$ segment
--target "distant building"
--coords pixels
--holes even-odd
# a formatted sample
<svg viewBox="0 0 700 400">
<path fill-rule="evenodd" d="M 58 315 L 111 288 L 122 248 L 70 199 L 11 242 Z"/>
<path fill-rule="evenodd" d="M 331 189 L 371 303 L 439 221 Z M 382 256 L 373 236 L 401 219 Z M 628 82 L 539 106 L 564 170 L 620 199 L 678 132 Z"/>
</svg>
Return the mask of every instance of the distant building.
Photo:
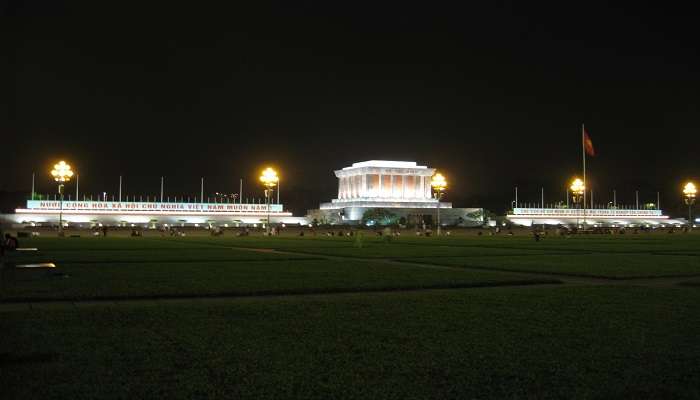
<svg viewBox="0 0 700 400">
<path fill-rule="evenodd" d="M 437 216 L 438 200 L 432 196 L 431 178 L 435 172 L 434 168 L 419 165 L 415 162 L 373 160 L 355 163 L 351 166 L 335 171 L 338 182 L 338 197 L 327 203 L 321 203 L 318 210 L 310 210 L 308 217 L 311 220 L 315 219 L 320 222 L 353 224 L 361 222 L 368 210 L 384 209 L 411 224 L 421 224 L 427 217 L 431 220 Z M 445 225 L 481 225 L 483 221 L 483 210 L 479 208 L 453 208 L 450 202 L 440 202 L 441 223 Z"/>
<path fill-rule="evenodd" d="M 14 214 L 0 214 L 0 221 L 16 225 L 45 226 L 58 226 L 60 213 L 64 224 L 69 227 L 88 227 L 96 225 L 135 227 L 178 226 L 223 226 L 227 227 L 261 225 L 265 223 L 269 212 L 271 223 L 276 224 L 304 225 L 308 223 L 304 217 L 294 217 L 290 212 L 284 211 L 282 204 L 271 204 L 269 210 L 266 204 L 215 203 L 142 202 L 96 201 L 65 201 L 61 202 L 54 200 L 28 200 L 25 208 L 17 208 Z"/>
<path fill-rule="evenodd" d="M 639 226 L 679 226 L 687 223 L 682 220 L 671 219 L 660 210 L 638 209 L 618 209 L 614 208 L 604 209 L 585 209 L 553 208 L 530 208 L 516 207 L 505 217 L 513 224 L 522 226 L 543 225 L 581 225 L 585 222 L 587 226 L 616 227 Z"/>
<path fill-rule="evenodd" d="M 408 225 L 429 226 L 435 223 L 439 206 L 441 225 L 479 226 L 484 223 L 484 213 L 482 208 L 453 208 L 451 202 L 439 202 L 433 195 L 430 181 L 436 169 L 418 165 L 414 162 L 373 160 L 355 163 L 351 166 L 335 171 L 338 182 L 338 197 L 327 203 L 322 203 L 318 210 L 310 210 L 306 217 L 296 217 L 284 210 L 282 204 L 271 204 L 268 209 L 265 204 L 165 202 L 119 201 L 86 201 L 64 200 L 62 204 L 56 200 L 28 200 L 25 208 L 17 208 L 13 214 L 0 214 L 0 222 L 21 226 L 57 226 L 61 214 L 64 225 L 70 227 L 89 227 L 97 225 L 132 227 L 191 226 L 218 226 L 227 227 L 261 225 L 265 223 L 269 212 L 271 224 L 306 225 L 315 221 L 324 224 L 359 224 L 368 211 L 375 211 L 375 215 L 391 216 L 391 223 L 402 223 Z M 370 225 L 387 223 L 386 219 L 376 218 L 364 221 Z"/>
</svg>

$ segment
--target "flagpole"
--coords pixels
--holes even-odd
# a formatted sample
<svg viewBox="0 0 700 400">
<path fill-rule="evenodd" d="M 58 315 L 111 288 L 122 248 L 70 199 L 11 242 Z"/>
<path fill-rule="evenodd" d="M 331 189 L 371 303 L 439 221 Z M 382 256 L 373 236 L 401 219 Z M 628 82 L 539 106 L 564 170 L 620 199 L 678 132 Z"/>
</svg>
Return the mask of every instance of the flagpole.
<svg viewBox="0 0 700 400">
<path fill-rule="evenodd" d="M 582 122 L 581 142 L 582 146 L 583 171 L 583 182 L 584 186 L 583 201 L 583 227 L 585 231 L 586 225 L 586 204 L 587 206 L 586 193 L 587 186 L 586 181 L 586 162 L 585 139 L 585 126 Z"/>
</svg>

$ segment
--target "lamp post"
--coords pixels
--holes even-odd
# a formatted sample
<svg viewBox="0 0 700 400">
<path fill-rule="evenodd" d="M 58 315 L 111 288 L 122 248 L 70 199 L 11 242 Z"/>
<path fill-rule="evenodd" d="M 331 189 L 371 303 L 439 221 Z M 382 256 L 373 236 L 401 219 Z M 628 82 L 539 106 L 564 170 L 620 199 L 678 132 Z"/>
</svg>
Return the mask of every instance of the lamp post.
<svg viewBox="0 0 700 400">
<path fill-rule="evenodd" d="M 692 207 L 695 202 L 696 196 L 697 191 L 695 186 L 692 182 L 688 182 L 684 187 L 683 192 L 686 205 L 688 205 L 688 218 L 689 230 L 692 230 L 693 226 L 692 213 Z"/>
<path fill-rule="evenodd" d="M 58 162 L 60 163 L 55 164 L 51 174 L 58 183 L 58 192 L 60 196 L 59 224 L 59 236 L 64 236 L 62 220 L 62 206 L 64 191 L 64 183 L 68 182 L 74 174 L 69 164 L 68 164 L 63 161 Z"/>
<path fill-rule="evenodd" d="M 437 206 L 437 236 L 441 236 L 440 211 L 440 201 L 442 197 L 443 193 L 447 187 L 447 183 L 443 175 L 437 172 L 432 178 L 431 182 L 431 186 L 433 190 L 435 197 L 438 201 Z"/>
<path fill-rule="evenodd" d="M 278 182 L 279 178 L 276 171 L 269 167 L 262 172 L 262 173 L 259 179 L 265 187 L 265 194 L 267 209 L 267 214 L 266 235 L 270 237 L 270 203 L 274 189 Z"/>
<path fill-rule="evenodd" d="M 582 180 L 576 177 L 571 184 L 569 188 L 572 194 L 572 199 L 575 207 L 580 203 L 585 192 L 585 187 Z M 577 228 L 578 226 L 578 211 L 577 213 Z"/>
</svg>

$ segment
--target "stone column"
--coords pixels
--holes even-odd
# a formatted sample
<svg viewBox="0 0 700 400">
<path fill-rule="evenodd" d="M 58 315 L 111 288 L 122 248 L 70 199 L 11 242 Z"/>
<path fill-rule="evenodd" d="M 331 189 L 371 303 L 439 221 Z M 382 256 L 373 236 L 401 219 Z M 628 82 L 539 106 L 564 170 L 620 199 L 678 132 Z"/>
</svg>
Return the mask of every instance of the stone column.
<svg viewBox="0 0 700 400">
<path fill-rule="evenodd" d="M 361 180 L 361 187 L 360 196 L 365 197 L 366 197 L 368 192 L 367 189 L 367 175 L 365 174 L 363 174 Z"/>
<path fill-rule="evenodd" d="M 378 186 L 378 197 L 382 197 L 383 193 L 383 186 L 382 182 L 383 180 L 383 176 L 380 172 L 378 175 L 379 179 Z"/>
</svg>

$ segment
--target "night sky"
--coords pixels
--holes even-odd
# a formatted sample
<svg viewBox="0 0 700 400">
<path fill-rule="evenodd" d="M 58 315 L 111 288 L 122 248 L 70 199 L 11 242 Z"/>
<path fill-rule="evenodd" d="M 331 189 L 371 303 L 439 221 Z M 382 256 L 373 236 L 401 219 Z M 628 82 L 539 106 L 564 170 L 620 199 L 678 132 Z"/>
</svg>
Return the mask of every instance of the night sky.
<svg viewBox="0 0 700 400">
<path fill-rule="evenodd" d="M 256 179 L 263 166 L 272 165 L 281 170 L 282 200 L 297 215 L 335 197 L 338 183 L 332 171 L 359 161 L 375 159 L 415 161 L 441 170 L 452 184 L 444 200 L 463 207 L 481 206 L 502 213 L 513 198 L 513 186 L 519 186 L 521 201 L 539 202 L 540 187 L 545 187 L 545 202 L 563 200 L 566 184 L 581 168 L 580 124 L 585 123 L 599 155 L 588 162 L 589 183 L 599 204 L 611 200 L 612 189 L 617 189 L 619 201 L 633 203 L 636 188 L 642 201 L 654 201 L 659 190 L 664 208 L 679 206 L 681 182 L 699 178 L 700 88 L 697 13 L 674 3 L 646 9 L 639 3 L 616 7 L 587 2 L 539 3 L 464 2 L 460 7 L 437 2 L 228 2 L 226 7 L 190 1 L 185 8 L 171 3 L 47 2 L 12 2 L 1 9 L 9 84 L 0 92 L 3 170 L 1 192 L 30 191 L 31 173 L 36 171 L 38 192 L 56 191 L 47 171 L 62 157 L 80 173 L 81 192 L 115 194 L 120 174 L 124 176 L 124 194 L 157 195 L 162 174 L 166 178 L 166 195 L 197 195 L 201 176 L 205 177 L 207 195 L 217 191 L 237 192 L 240 177 L 244 179 L 244 197 L 263 196 Z"/>
</svg>

